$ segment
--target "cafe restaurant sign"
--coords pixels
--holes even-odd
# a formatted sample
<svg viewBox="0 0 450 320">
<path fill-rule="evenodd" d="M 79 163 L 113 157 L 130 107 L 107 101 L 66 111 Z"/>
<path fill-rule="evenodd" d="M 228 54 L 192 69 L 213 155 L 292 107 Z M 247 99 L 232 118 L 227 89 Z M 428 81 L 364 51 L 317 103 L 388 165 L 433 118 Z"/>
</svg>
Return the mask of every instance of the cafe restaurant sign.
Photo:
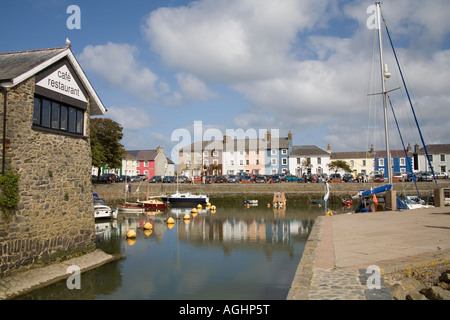
<svg viewBox="0 0 450 320">
<path fill-rule="evenodd" d="M 41 79 L 37 79 L 36 88 L 39 87 L 44 89 L 43 91 L 48 93 L 50 90 L 51 95 L 58 100 L 67 100 L 62 98 L 61 99 L 61 94 L 73 101 L 73 99 L 84 104 L 88 103 L 86 97 L 83 91 L 78 84 L 78 82 L 75 77 L 66 64 L 63 64 L 56 69 L 56 71 L 54 67 L 50 72 Z"/>
</svg>

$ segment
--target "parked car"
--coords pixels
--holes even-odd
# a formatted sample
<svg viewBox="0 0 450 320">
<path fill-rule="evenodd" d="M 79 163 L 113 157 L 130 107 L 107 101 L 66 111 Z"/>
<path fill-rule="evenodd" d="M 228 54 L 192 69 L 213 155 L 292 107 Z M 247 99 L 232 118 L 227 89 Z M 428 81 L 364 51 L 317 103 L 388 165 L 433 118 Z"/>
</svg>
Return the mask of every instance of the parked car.
<svg viewBox="0 0 450 320">
<path fill-rule="evenodd" d="M 190 181 L 188 177 L 181 175 L 179 175 L 178 178 L 178 183 L 186 183 Z"/>
<path fill-rule="evenodd" d="M 155 176 L 151 178 L 150 178 L 148 182 L 151 183 L 163 182 L 162 181 L 162 180 L 161 176 Z"/>
<path fill-rule="evenodd" d="M 300 179 L 299 177 L 291 174 L 289 174 L 285 176 L 285 181 L 288 182 L 299 181 Z"/>
<path fill-rule="evenodd" d="M 240 182 L 240 178 L 238 176 L 234 175 L 230 175 L 227 179 L 227 182 L 230 183 L 238 183 Z"/>
<path fill-rule="evenodd" d="M 216 176 L 212 175 L 208 175 L 207 177 L 206 175 L 205 183 L 207 184 L 211 184 L 215 182 L 216 178 Z"/>
<path fill-rule="evenodd" d="M 243 176 L 241 182 L 242 183 L 252 183 L 253 181 L 253 177 L 251 176 Z"/>
<path fill-rule="evenodd" d="M 403 182 L 405 178 L 404 177 L 402 173 L 398 172 L 394 172 L 393 175 L 392 180 L 395 181 Z"/>
<path fill-rule="evenodd" d="M 281 181 L 281 177 L 278 175 L 272 175 L 269 181 L 269 182 L 274 183 L 280 183 Z"/>
<path fill-rule="evenodd" d="M 217 177 L 215 182 L 218 183 L 225 183 L 227 182 L 227 178 L 224 176 L 219 176 Z"/>
<path fill-rule="evenodd" d="M 162 180 L 163 183 L 169 183 L 176 182 L 175 177 L 173 176 L 165 176 Z"/>
<path fill-rule="evenodd" d="M 438 179 L 444 179 L 448 178 L 448 174 L 445 172 L 439 172 L 441 173 L 437 173 L 435 174 Z"/>
<path fill-rule="evenodd" d="M 262 175 L 259 175 L 255 177 L 255 183 L 266 183 L 267 181 L 266 177 Z"/>
<path fill-rule="evenodd" d="M 431 172 L 421 172 L 416 175 L 418 181 L 432 181 L 434 180 L 433 176 Z"/>
<path fill-rule="evenodd" d="M 380 183 L 384 182 L 385 176 L 384 178 L 384 174 L 378 174 L 374 175 L 374 179 L 373 177 L 374 182 Z"/>
<path fill-rule="evenodd" d="M 100 176 L 100 182 L 107 183 L 113 183 L 117 181 L 117 176 L 114 174 L 105 174 Z"/>
<path fill-rule="evenodd" d="M 329 181 L 334 182 L 341 182 L 342 180 L 341 174 L 337 173 L 333 174 L 331 174 L 330 177 Z"/>
<path fill-rule="evenodd" d="M 353 174 L 349 173 L 348 173 L 344 174 L 344 175 L 342 179 L 342 181 L 347 182 L 352 182 L 354 181 L 354 177 Z"/>
</svg>

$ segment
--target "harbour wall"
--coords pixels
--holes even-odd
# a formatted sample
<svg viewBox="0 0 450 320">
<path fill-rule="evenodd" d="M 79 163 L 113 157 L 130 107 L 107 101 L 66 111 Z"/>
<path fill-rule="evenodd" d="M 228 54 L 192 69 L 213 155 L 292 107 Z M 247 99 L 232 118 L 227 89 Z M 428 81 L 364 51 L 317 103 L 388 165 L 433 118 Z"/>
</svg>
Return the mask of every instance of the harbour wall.
<svg viewBox="0 0 450 320">
<path fill-rule="evenodd" d="M 309 183 L 283 182 L 281 183 L 235 183 L 213 184 L 178 184 L 178 190 L 181 192 L 190 192 L 196 194 L 200 193 L 202 194 L 206 193 L 212 198 L 239 197 L 245 197 L 272 196 L 274 192 L 284 192 L 287 198 L 295 198 L 313 201 L 322 201 L 326 191 L 325 183 Z M 148 196 L 158 196 L 170 194 L 176 192 L 177 186 L 175 183 L 161 183 L 133 182 L 131 189 L 131 193 L 127 193 L 127 198 L 131 201 L 135 199 L 144 199 Z M 357 183 L 330 183 L 330 200 L 335 201 L 355 195 L 359 190 L 368 189 L 379 186 L 379 183 L 371 183 L 367 184 Z M 125 197 L 125 193 L 126 187 L 124 183 L 115 183 L 113 184 L 94 184 L 94 192 L 107 201 L 123 201 Z M 393 185 L 398 195 L 402 194 L 409 195 L 417 195 L 417 191 L 414 183 L 399 183 Z M 426 200 L 428 196 L 432 196 L 436 187 L 435 183 L 425 182 L 419 182 L 418 188 L 422 198 Z M 439 180 L 439 187 L 449 187 L 450 183 L 450 179 Z"/>
</svg>

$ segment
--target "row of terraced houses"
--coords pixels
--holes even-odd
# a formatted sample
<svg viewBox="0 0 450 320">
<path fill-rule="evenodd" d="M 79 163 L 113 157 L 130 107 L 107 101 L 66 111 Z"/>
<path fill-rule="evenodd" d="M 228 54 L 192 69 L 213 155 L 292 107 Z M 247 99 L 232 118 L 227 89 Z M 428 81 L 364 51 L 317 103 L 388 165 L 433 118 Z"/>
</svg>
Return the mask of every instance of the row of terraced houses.
<svg viewBox="0 0 450 320">
<path fill-rule="evenodd" d="M 155 150 L 139 150 L 129 151 L 123 162 L 123 167 L 115 173 L 130 175 L 144 175 L 150 178 L 156 175 L 163 176 L 174 175 L 175 171 L 184 176 L 191 177 L 206 175 L 234 175 L 239 174 L 262 175 L 269 175 L 287 173 L 299 176 L 306 174 L 330 174 L 335 172 L 327 166 L 334 160 L 344 160 L 349 164 L 355 177 L 359 174 L 369 175 L 376 171 L 387 174 L 387 159 L 385 150 L 374 150 L 373 146 L 366 151 L 332 152 L 330 144 L 326 151 L 314 145 L 293 146 L 292 141 L 292 135 L 290 131 L 287 137 L 272 137 L 269 131 L 264 137 L 257 139 L 237 139 L 224 135 L 222 140 L 201 141 L 195 142 L 179 150 L 176 169 L 174 163 L 164 155 L 163 150 L 159 147 Z M 416 145 L 412 148 L 409 144 L 406 150 L 391 150 L 392 172 L 408 173 L 422 171 L 430 171 L 426 161 L 424 149 Z M 435 172 L 441 172 L 450 173 L 450 144 L 428 145 L 428 152 Z"/>
</svg>

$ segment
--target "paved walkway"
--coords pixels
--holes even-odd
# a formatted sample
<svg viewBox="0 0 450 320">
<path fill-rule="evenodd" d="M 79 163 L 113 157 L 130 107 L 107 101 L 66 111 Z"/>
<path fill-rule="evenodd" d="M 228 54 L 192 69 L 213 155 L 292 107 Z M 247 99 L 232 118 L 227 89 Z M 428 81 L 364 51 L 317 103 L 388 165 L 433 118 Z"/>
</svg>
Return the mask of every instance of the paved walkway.
<svg viewBox="0 0 450 320">
<path fill-rule="evenodd" d="M 107 254 L 98 249 L 91 253 L 59 263 L 51 265 L 41 268 L 33 269 L 22 272 L 0 279 L 0 300 L 11 299 L 31 291 L 70 277 L 74 273 L 67 268 L 71 266 L 79 266 L 80 272 L 84 272 L 93 269 L 102 265 L 121 258 L 121 256 L 117 255 L 116 256 Z"/>
<path fill-rule="evenodd" d="M 316 221 L 307 243 L 288 296 L 287 300 L 322 300 L 327 299 L 350 300 L 373 300 L 377 299 L 386 300 L 392 298 L 380 277 L 376 278 L 377 272 L 386 273 L 411 264 L 435 260 L 439 258 L 450 258 L 450 207 L 439 208 L 344 215 L 325 216 L 319 217 Z M 368 269 L 371 265 L 379 268 Z"/>
</svg>

